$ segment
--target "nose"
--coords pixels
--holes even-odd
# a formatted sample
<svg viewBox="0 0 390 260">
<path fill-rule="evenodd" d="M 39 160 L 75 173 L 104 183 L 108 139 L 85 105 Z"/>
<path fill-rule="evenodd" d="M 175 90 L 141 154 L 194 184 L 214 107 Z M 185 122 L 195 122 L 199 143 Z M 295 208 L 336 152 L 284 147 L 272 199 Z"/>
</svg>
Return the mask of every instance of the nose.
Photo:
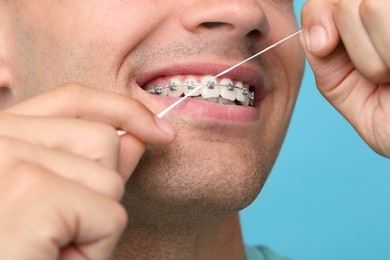
<svg viewBox="0 0 390 260">
<path fill-rule="evenodd" d="M 235 40 L 245 38 L 258 39 L 266 37 L 269 31 L 269 24 L 265 13 L 260 3 L 256 0 L 206 0 L 202 1 L 194 1 L 194 4 L 189 6 L 182 16 L 181 22 L 187 30 L 196 33 L 204 33 L 204 32 L 216 34 L 217 36 L 223 34 L 224 39 L 229 38 Z"/>
</svg>

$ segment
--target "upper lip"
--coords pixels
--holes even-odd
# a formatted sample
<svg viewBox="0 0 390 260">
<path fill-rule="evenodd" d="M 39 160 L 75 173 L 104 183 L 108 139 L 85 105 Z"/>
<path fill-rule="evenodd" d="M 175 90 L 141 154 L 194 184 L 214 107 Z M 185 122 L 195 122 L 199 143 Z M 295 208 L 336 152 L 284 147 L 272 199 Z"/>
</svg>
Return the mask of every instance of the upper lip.
<svg viewBox="0 0 390 260">
<path fill-rule="evenodd" d="M 150 72 L 145 73 L 139 77 L 136 81 L 137 84 L 142 87 L 148 82 L 158 77 L 163 76 L 171 76 L 187 74 L 190 75 L 216 75 L 227 69 L 232 66 L 226 65 L 211 64 L 209 63 L 198 63 L 196 64 L 186 64 L 174 65 L 160 69 Z M 264 90 L 263 78 L 260 73 L 260 72 L 248 66 L 243 65 L 221 76 L 220 78 L 228 78 L 246 83 L 251 86 L 251 91 L 254 91 L 257 97 L 262 96 Z"/>
</svg>

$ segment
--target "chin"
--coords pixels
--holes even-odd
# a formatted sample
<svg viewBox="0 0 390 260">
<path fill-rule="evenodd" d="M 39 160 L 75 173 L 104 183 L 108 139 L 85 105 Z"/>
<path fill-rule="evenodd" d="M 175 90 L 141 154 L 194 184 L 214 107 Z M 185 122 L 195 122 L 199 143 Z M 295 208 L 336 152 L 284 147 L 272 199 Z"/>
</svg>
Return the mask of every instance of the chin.
<svg viewBox="0 0 390 260">
<path fill-rule="evenodd" d="M 162 223 L 165 216 L 167 221 L 172 222 L 168 225 L 174 225 L 180 222 L 205 224 L 209 223 L 212 219 L 219 220 L 246 207 L 256 198 L 269 174 L 276 157 L 277 153 L 266 149 L 258 150 L 258 145 L 253 144 L 253 148 L 257 148 L 256 152 L 246 145 L 227 150 L 228 144 L 217 143 L 217 145 L 209 144 L 206 152 L 202 143 L 196 142 L 185 145 L 178 142 L 169 146 L 159 147 L 148 147 L 137 168 L 127 183 L 127 190 L 124 201 L 126 206 L 129 210 L 130 219 L 137 218 L 141 221 L 150 222 L 157 221 Z"/>
</svg>

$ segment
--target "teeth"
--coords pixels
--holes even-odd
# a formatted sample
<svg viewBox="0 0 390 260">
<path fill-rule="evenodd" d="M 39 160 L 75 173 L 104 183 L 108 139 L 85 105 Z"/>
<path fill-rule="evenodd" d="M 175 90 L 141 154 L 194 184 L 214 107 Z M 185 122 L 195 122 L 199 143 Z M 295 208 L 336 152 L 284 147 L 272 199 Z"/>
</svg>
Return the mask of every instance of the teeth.
<svg viewBox="0 0 390 260">
<path fill-rule="evenodd" d="M 210 102 L 217 103 L 219 103 L 219 97 L 214 97 L 212 98 L 207 98 L 206 100 Z"/>
<path fill-rule="evenodd" d="M 249 106 L 250 104 L 250 100 L 249 99 L 243 102 L 241 102 L 239 103 L 243 106 Z"/>
<path fill-rule="evenodd" d="M 232 80 L 224 78 L 220 81 L 220 85 L 225 87 L 221 87 L 220 90 L 220 96 L 228 100 L 233 101 L 235 100 L 237 95 L 235 91 L 234 90 L 234 86 Z"/>
<path fill-rule="evenodd" d="M 198 85 L 196 78 L 192 77 L 188 77 L 190 78 L 187 78 L 186 82 L 183 86 L 183 90 L 185 95 L 186 95 L 195 89 Z M 200 89 L 199 89 L 189 96 L 197 96 L 201 95 L 201 93 Z"/>
<path fill-rule="evenodd" d="M 250 92 L 249 94 L 250 98 L 249 102 L 249 106 L 254 106 L 255 102 L 255 97 L 253 92 Z"/>
<path fill-rule="evenodd" d="M 236 88 L 235 90 L 236 94 L 236 98 L 242 105 L 249 104 L 250 100 L 249 94 L 249 90 L 245 89 L 243 83 L 239 82 L 238 82 L 234 85 L 239 88 Z"/>
<path fill-rule="evenodd" d="M 182 84 L 183 84 L 181 80 L 177 78 L 171 78 L 169 82 L 168 88 L 169 90 L 167 94 L 168 94 L 168 96 L 176 97 L 180 97 L 183 93 L 183 89 Z"/>
<path fill-rule="evenodd" d="M 195 99 L 205 101 L 216 103 L 219 103 L 219 99 L 218 97 L 212 98 L 206 98 L 206 99 L 201 96 L 197 96 L 192 98 Z"/>
<path fill-rule="evenodd" d="M 202 87 L 195 92 L 191 94 L 191 97 L 202 100 L 206 100 L 210 102 L 218 103 L 228 105 L 233 105 L 240 104 L 244 106 L 254 106 L 254 93 L 249 90 L 249 85 L 239 81 L 235 82 L 228 78 L 221 79 L 219 83 L 211 76 L 197 77 L 191 76 L 185 77 L 181 76 L 179 77 L 172 77 L 167 84 L 162 85 L 159 81 L 154 81 L 157 83 L 151 88 L 149 87 L 146 91 L 153 94 L 176 97 L 188 94 L 201 85 Z"/>
<path fill-rule="evenodd" d="M 153 88 L 154 92 L 155 93 L 159 95 L 167 95 L 168 90 L 166 90 L 168 89 L 159 84 L 157 84 L 153 86 L 155 87 Z"/>
<path fill-rule="evenodd" d="M 228 105 L 235 105 L 235 102 L 234 102 L 230 100 L 228 100 L 222 97 L 219 97 L 218 103 Z"/>
<path fill-rule="evenodd" d="M 206 98 L 219 97 L 220 92 L 220 88 L 215 79 L 214 80 L 212 76 L 206 76 L 202 79 L 201 83 L 203 86 L 200 91 L 203 98 Z"/>
</svg>

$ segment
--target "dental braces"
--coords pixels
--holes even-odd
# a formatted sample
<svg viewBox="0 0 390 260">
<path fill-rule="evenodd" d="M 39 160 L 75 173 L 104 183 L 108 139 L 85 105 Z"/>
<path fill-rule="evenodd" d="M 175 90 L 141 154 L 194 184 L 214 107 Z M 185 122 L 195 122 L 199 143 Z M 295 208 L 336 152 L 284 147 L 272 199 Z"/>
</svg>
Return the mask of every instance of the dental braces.
<svg viewBox="0 0 390 260">
<path fill-rule="evenodd" d="M 179 85 L 175 83 L 171 83 L 166 87 L 161 86 L 163 85 L 158 84 L 154 85 L 153 89 L 149 89 L 145 91 L 152 94 L 159 95 L 163 94 L 166 89 L 170 90 L 171 91 L 177 91 L 179 86 L 182 87 L 187 87 L 188 90 L 192 90 L 199 86 L 200 85 L 205 86 L 209 89 L 213 89 L 217 86 L 219 87 L 223 87 L 227 88 L 228 91 L 233 91 L 237 89 L 241 90 L 244 96 L 248 96 L 249 100 L 249 105 L 252 106 L 254 105 L 254 98 L 255 100 L 254 92 L 250 91 L 248 88 L 236 86 L 231 83 L 225 84 L 217 84 L 213 81 L 210 81 L 206 83 L 196 83 L 193 81 L 188 81 L 184 84 Z"/>
</svg>

